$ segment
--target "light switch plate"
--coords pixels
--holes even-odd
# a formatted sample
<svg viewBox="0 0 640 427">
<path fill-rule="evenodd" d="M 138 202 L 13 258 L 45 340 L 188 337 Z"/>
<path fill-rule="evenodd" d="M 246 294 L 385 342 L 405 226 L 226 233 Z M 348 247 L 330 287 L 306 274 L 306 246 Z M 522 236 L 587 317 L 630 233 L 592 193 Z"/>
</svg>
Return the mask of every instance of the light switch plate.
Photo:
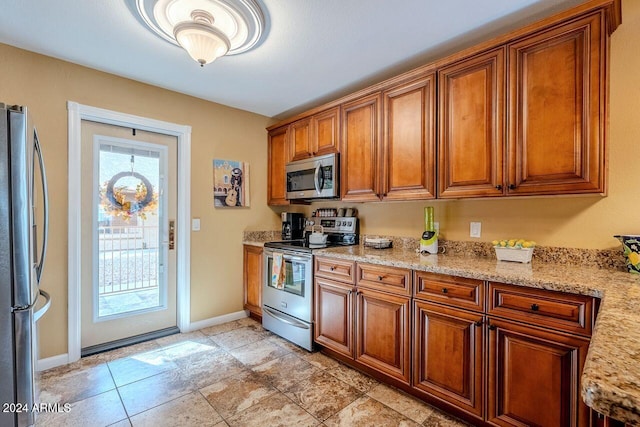
<svg viewBox="0 0 640 427">
<path fill-rule="evenodd" d="M 193 218 L 192 221 L 192 231 L 200 231 L 200 218 Z"/>
<path fill-rule="evenodd" d="M 481 237 L 481 222 L 471 222 L 470 225 L 470 237 L 479 238 Z"/>
</svg>

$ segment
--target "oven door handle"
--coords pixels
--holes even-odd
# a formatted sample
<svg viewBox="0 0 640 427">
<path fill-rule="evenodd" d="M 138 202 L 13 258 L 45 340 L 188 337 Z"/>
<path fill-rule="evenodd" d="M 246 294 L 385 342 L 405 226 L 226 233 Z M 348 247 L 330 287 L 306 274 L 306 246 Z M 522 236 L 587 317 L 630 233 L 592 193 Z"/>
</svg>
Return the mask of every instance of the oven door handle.
<svg viewBox="0 0 640 427">
<path fill-rule="evenodd" d="M 286 260 L 294 261 L 305 262 L 311 261 L 311 258 L 309 257 L 303 257 L 295 256 L 284 254 L 283 257 Z"/>
<path fill-rule="evenodd" d="M 263 305 L 264 312 L 277 320 L 295 327 L 302 329 L 310 329 L 310 325 L 288 318 L 284 317 L 275 311 Z"/>
</svg>

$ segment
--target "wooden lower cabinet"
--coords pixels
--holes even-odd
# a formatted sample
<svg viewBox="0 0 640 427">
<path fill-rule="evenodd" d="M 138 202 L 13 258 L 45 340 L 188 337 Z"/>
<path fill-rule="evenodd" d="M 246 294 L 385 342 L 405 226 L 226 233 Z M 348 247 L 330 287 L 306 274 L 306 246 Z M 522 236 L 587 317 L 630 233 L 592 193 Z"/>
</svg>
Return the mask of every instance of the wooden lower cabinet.
<svg viewBox="0 0 640 427">
<path fill-rule="evenodd" d="M 354 349 L 353 332 L 353 285 L 317 277 L 315 277 L 314 296 L 315 300 L 314 315 L 315 322 L 314 337 L 315 342 L 340 354 L 352 358 Z"/>
<path fill-rule="evenodd" d="M 351 274 L 341 274 L 342 270 L 353 272 L 354 264 L 336 263 L 332 260 L 318 257 L 315 264 L 316 275 L 314 288 L 315 306 L 315 327 L 314 338 L 315 342 L 339 355 L 409 386 L 410 382 L 411 338 L 411 297 L 407 294 L 385 292 L 365 286 L 360 287 L 349 281 L 354 279 Z M 403 270 L 410 279 L 410 271 L 390 268 L 388 273 L 391 277 Z M 369 264 L 358 265 L 358 271 L 369 271 Z M 330 279 L 321 275 L 332 275 L 340 280 Z M 380 277 L 387 277 L 384 272 L 380 272 Z"/>
<path fill-rule="evenodd" d="M 484 362 L 484 331 L 482 314 L 442 306 L 414 299 L 413 307 L 414 317 L 413 388 L 448 402 L 473 415 L 482 418 L 483 414 Z"/>
<path fill-rule="evenodd" d="M 489 318 L 488 365 L 488 404 L 487 421 L 498 426 L 589 426 L 589 410 L 580 397 L 580 379 L 589 343 L 588 339 L 558 333 L 512 322 Z"/>
<path fill-rule="evenodd" d="M 593 410 L 591 410 L 591 427 L 620 427 L 631 426 L 623 422 L 612 419 L 608 417 Z"/>
<path fill-rule="evenodd" d="M 261 303 L 263 271 L 263 248 L 250 245 L 243 245 L 243 277 L 244 299 L 244 309 L 248 310 L 253 317 L 261 318 L 262 314 Z"/>
<path fill-rule="evenodd" d="M 410 297 L 389 294 L 367 289 L 358 289 L 356 300 L 356 345 L 355 360 L 395 378 L 407 384 L 410 382 Z"/>
</svg>

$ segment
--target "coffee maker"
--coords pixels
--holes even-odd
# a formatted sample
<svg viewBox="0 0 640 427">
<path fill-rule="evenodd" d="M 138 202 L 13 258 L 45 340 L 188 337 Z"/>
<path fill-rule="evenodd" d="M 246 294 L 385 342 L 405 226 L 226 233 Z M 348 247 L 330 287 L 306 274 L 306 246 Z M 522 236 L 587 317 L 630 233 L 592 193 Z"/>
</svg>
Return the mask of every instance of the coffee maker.
<svg viewBox="0 0 640 427">
<path fill-rule="evenodd" d="M 304 214 L 286 212 L 282 212 L 281 216 L 282 222 L 282 240 L 291 240 L 302 239 L 304 236 L 305 219 Z"/>
</svg>

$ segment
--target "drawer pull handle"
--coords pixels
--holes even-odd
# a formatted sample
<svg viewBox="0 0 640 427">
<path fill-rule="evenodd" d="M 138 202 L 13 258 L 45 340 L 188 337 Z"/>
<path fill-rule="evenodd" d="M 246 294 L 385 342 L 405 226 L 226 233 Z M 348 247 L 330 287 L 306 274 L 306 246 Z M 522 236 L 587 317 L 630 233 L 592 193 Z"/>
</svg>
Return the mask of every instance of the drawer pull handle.
<svg viewBox="0 0 640 427">
<path fill-rule="evenodd" d="M 448 289 L 446 288 L 442 288 L 442 292 L 443 294 L 447 294 L 448 293 Z"/>
<path fill-rule="evenodd" d="M 379 275 L 378 278 L 379 281 L 382 281 L 384 277 L 384 276 Z"/>
<path fill-rule="evenodd" d="M 532 304 L 531 306 L 531 310 L 536 311 L 540 310 L 539 309 L 539 306 L 536 304 Z"/>
</svg>

